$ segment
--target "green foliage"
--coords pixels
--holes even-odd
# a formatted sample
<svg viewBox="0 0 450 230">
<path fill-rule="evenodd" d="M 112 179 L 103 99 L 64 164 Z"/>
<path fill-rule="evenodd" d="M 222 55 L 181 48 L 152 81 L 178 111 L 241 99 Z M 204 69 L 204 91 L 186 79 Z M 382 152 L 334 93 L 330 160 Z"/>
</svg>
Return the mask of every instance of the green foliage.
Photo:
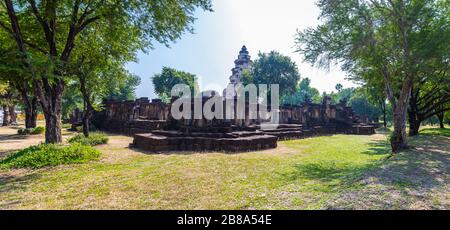
<svg viewBox="0 0 450 230">
<path fill-rule="evenodd" d="M 45 127 L 39 126 L 35 128 L 21 128 L 17 130 L 18 135 L 36 135 L 43 134 L 45 131 Z"/>
<path fill-rule="evenodd" d="M 89 137 L 84 136 L 86 135 L 80 134 L 75 135 L 77 136 L 72 137 L 69 139 L 68 140 L 69 143 L 79 143 L 83 145 L 94 146 L 103 144 L 107 144 L 109 139 L 107 135 L 105 133 L 99 132 L 94 132 L 89 134 Z"/>
<path fill-rule="evenodd" d="M 120 70 L 114 74 L 110 75 L 110 77 L 106 77 L 106 82 L 105 86 L 101 93 L 102 98 L 110 100 L 117 100 L 121 101 L 126 100 L 135 100 L 135 91 L 137 87 L 142 82 L 139 76 L 132 74 L 125 70 Z"/>
<path fill-rule="evenodd" d="M 65 119 L 69 119 L 73 112 L 76 108 L 82 108 L 83 106 L 83 99 L 80 92 L 78 87 L 78 83 L 75 81 L 71 81 L 67 83 L 66 89 L 63 94 L 62 101 L 62 118 Z"/>
<path fill-rule="evenodd" d="M 297 88 L 295 93 L 291 95 L 287 95 L 283 97 L 282 98 L 282 104 L 287 105 L 299 105 L 305 102 L 321 103 L 320 102 L 321 100 L 319 91 L 317 89 L 310 86 L 311 80 L 308 78 L 303 78 Z"/>
<path fill-rule="evenodd" d="M 244 85 L 251 83 L 256 85 L 263 84 L 279 84 L 279 88 L 280 98 L 284 96 L 291 95 L 295 93 L 300 77 L 296 63 L 292 61 L 290 57 L 283 55 L 276 51 L 272 51 L 269 53 L 259 53 L 257 59 L 253 62 L 252 67 L 250 71 L 242 80 Z M 270 96 L 270 88 L 268 94 Z"/>
<path fill-rule="evenodd" d="M 72 124 L 68 123 L 64 123 L 60 126 L 64 129 L 70 129 L 72 126 Z"/>
<path fill-rule="evenodd" d="M 40 168 L 48 166 L 54 166 L 66 164 L 84 163 L 93 160 L 99 159 L 100 153 L 99 151 L 89 146 L 85 146 L 80 144 L 73 144 L 69 146 L 64 146 L 52 144 L 40 144 L 42 145 L 33 146 L 16 152 L 8 156 L 0 161 L 0 168 Z"/>
<path fill-rule="evenodd" d="M 146 52 L 152 48 L 154 43 L 161 43 L 167 46 L 172 42 L 178 40 L 185 33 L 193 32 L 192 25 L 196 19 L 194 14 L 199 10 L 213 11 L 211 0 L 163 0 L 97 1 L 93 0 L 61 1 L 9 1 L 4 2 L 0 8 L 0 69 L 14 69 L 15 74 L 8 74 L 8 80 L 33 79 L 34 92 L 41 102 L 41 106 L 53 116 L 60 116 L 60 98 L 64 91 L 64 86 L 72 80 L 80 82 L 87 111 L 91 112 L 103 87 L 102 80 L 107 79 L 112 83 L 121 82 L 116 79 L 116 75 L 131 75 L 125 71 L 125 64 L 130 61 L 135 61 L 135 56 L 138 51 Z M 120 89 L 118 94 L 123 98 L 131 98 L 137 77 L 130 81 L 121 81 L 123 87 L 112 87 Z M 53 135 L 46 136 L 46 142 L 60 141 L 60 130 L 56 129 L 56 125 L 51 125 Z M 81 86 L 82 77 L 85 84 Z M 117 95 L 113 89 L 113 96 Z"/>
<path fill-rule="evenodd" d="M 439 68 L 438 72 L 448 69 L 448 55 L 450 51 L 448 40 L 450 36 L 450 21 L 448 15 L 450 7 L 448 1 L 436 0 L 425 1 L 421 0 L 397 1 L 374 0 L 370 1 L 347 1 L 319 0 L 317 4 L 321 11 L 320 19 L 322 23 L 315 28 L 309 28 L 298 33 L 296 40 L 297 51 L 303 55 L 305 61 L 315 64 L 321 67 L 328 67 L 332 64 L 338 63 L 348 74 L 348 78 L 369 86 L 374 86 L 382 81 L 382 87 L 375 86 L 377 90 L 383 90 L 393 107 L 395 128 L 394 133 L 396 137 L 392 145 L 394 153 L 407 146 L 405 135 L 406 112 L 411 92 L 415 85 L 427 79 L 435 66 L 446 66 L 443 69 Z"/>
<path fill-rule="evenodd" d="M 153 76 L 152 79 L 153 85 L 154 83 L 155 92 L 162 100 L 167 102 L 170 101 L 171 95 L 171 91 L 174 86 L 178 84 L 185 84 L 189 86 L 194 97 L 196 95 L 199 87 L 197 81 L 197 77 L 193 74 L 186 72 L 181 71 L 171 68 L 167 67 L 163 67 L 162 72 Z"/>
<path fill-rule="evenodd" d="M 378 119 L 381 115 L 382 113 L 379 108 L 372 104 L 367 98 L 364 94 L 356 93 L 355 93 L 350 100 L 350 104 L 355 113 L 359 115 L 366 116 L 372 119 Z"/>
</svg>

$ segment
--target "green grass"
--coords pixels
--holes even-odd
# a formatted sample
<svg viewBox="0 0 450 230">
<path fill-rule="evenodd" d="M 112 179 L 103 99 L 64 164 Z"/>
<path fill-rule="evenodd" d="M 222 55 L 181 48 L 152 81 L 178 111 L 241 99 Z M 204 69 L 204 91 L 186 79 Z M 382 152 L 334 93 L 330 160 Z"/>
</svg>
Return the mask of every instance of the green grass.
<svg viewBox="0 0 450 230">
<path fill-rule="evenodd" d="M 105 133 L 99 132 L 91 132 L 89 135 L 89 137 L 86 137 L 82 134 L 78 134 L 75 136 L 68 139 L 68 142 L 71 143 L 79 143 L 85 145 L 94 146 L 108 143 L 108 137 Z"/>
<path fill-rule="evenodd" d="M 83 146 L 80 144 L 75 144 L 68 146 L 63 146 L 52 144 L 42 144 L 30 147 L 16 152 L 9 155 L 0 161 L 0 168 L 40 168 L 48 166 L 55 166 L 65 164 L 84 163 L 94 159 L 98 159 L 100 155 L 99 151 L 88 146 Z"/>
<path fill-rule="evenodd" d="M 213 153 L 185 153 L 151 154 L 126 148 L 132 139 L 124 136 L 111 136 L 109 144 L 96 147 L 103 152 L 102 161 L 22 172 L 0 169 L 0 209 L 325 209 L 329 208 L 370 209 L 381 209 L 414 208 L 416 204 L 422 204 L 426 208 L 447 208 L 449 194 L 446 188 L 448 181 L 448 150 L 450 145 L 445 137 L 436 137 L 418 136 L 410 142 L 416 149 L 391 157 L 388 144 L 384 135 L 365 136 L 343 135 L 335 135 L 279 142 L 279 148 L 272 150 L 235 154 Z"/>
<path fill-rule="evenodd" d="M 428 128 L 420 130 L 420 135 L 437 136 L 443 136 L 450 137 L 450 129 L 448 128 Z"/>
</svg>

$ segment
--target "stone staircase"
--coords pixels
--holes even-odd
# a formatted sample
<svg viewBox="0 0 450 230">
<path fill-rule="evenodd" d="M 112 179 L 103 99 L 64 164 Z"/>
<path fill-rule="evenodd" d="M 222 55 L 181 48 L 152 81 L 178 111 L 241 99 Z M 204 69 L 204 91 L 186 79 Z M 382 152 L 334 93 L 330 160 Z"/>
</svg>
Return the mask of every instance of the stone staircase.
<svg viewBox="0 0 450 230">
<path fill-rule="evenodd" d="M 286 140 L 287 139 L 297 139 L 303 137 L 305 133 L 305 131 L 308 132 L 307 130 L 304 130 L 302 125 L 296 124 L 280 124 L 280 125 L 272 127 L 261 129 L 261 131 L 268 135 L 272 135 L 278 137 L 278 139 Z"/>
</svg>

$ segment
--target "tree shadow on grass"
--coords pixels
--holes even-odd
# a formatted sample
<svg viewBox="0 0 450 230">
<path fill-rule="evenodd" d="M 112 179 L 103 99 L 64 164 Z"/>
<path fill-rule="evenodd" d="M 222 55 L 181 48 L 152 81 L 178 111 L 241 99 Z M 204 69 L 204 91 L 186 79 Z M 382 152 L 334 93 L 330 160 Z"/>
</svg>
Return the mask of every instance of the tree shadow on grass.
<svg viewBox="0 0 450 230">
<path fill-rule="evenodd" d="M 18 140 L 22 140 L 27 139 L 30 137 L 26 135 L 10 134 L 0 134 L 0 139 L 1 143 L 5 143 L 4 141 Z"/>
<path fill-rule="evenodd" d="M 17 198 L 11 197 L 16 195 L 16 191 L 22 191 L 24 190 L 37 179 L 41 178 L 41 174 L 37 173 L 23 174 L 9 171 L 5 173 L 0 172 L 0 192 L 1 196 L 0 201 L 0 209 L 6 209 L 17 204 L 19 204 L 22 202 Z"/>
<path fill-rule="evenodd" d="M 287 173 L 281 174 L 283 180 L 287 184 L 297 180 L 310 180 L 305 183 L 309 184 L 317 182 L 317 191 L 329 192 L 331 188 L 340 192 L 324 204 L 324 208 L 339 209 L 383 209 L 398 208 L 402 209 L 415 208 L 450 208 L 446 200 L 449 194 L 447 186 L 450 182 L 450 139 L 443 137 L 430 137 L 421 136 L 410 139 L 411 148 L 405 152 L 378 160 L 370 161 L 366 163 L 348 162 L 344 159 L 340 160 L 331 160 L 311 161 L 307 159 L 297 164 Z M 380 140 L 369 143 L 369 148 L 360 154 L 389 156 L 390 149 L 387 141 Z"/>
<path fill-rule="evenodd" d="M 344 191 L 328 204 L 328 208 L 337 209 L 345 208 L 352 209 L 449 209 L 447 198 L 449 194 L 448 185 L 450 182 L 450 142 L 448 138 L 442 137 L 428 137 L 420 136 L 418 137 L 410 138 L 410 149 L 402 153 L 395 155 L 378 167 L 369 170 L 359 179 L 354 181 L 360 188 Z"/>
<path fill-rule="evenodd" d="M 355 180 L 359 176 L 373 168 L 381 165 L 389 157 L 390 147 L 386 141 L 382 140 L 376 140 L 369 143 L 369 148 L 360 154 L 377 155 L 386 155 L 385 160 L 375 161 L 370 161 L 364 164 L 358 164 L 353 162 L 347 161 L 343 158 L 342 160 L 325 160 L 310 162 L 301 162 L 295 165 L 293 171 L 287 174 L 281 175 L 288 181 L 293 181 L 301 178 L 306 179 L 315 180 L 323 182 L 327 182 L 336 180 L 340 180 L 341 184 L 346 184 Z"/>
<path fill-rule="evenodd" d="M 361 153 L 371 155 L 383 155 L 390 154 L 391 152 L 391 147 L 387 140 L 373 140 L 367 145 L 369 146 L 368 149 Z"/>
</svg>

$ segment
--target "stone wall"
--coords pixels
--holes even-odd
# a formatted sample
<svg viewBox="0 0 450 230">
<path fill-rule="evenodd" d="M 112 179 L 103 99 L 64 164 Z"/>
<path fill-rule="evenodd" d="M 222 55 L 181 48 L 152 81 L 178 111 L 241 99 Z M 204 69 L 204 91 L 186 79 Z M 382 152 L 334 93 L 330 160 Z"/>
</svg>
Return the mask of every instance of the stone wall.
<svg viewBox="0 0 450 230">
<path fill-rule="evenodd" d="M 193 130 L 201 130 L 221 132 L 221 127 L 230 127 L 243 130 L 257 126 L 261 123 L 261 119 L 235 119 L 219 121 L 202 119 L 198 120 L 192 119 L 177 121 L 171 119 L 170 110 L 170 104 L 164 103 L 157 99 L 150 101 L 146 98 L 141 98 L 134 101 L 105 101 L 103 111 L 95 115 L 94 120 L 95 126 L 105 131 L 118 132 L 132 135 L 138 133 L 146 133 L 153 130 L 166 129 L 173 127 L 185 129 L 186 131 Z M 352 108 L 343 104 L 331 105 L 331 98 L 326 98 L 322 104 L 305 103 L 301 105 L 281 106 L 279 109 L 280 124 L 298 124 L 305 128 L 312 127 L 323 127 L 333 133 L 349 133 L 360 134 L 358 133 L 370 134 L 375 131 L 369 129 L 374 126 L 366 126 L 367 122 L 360 122 L 364 119 L 354 114 Z M 246 105 L 246 114 L 248 114 L 248 109 L 249 105 Z M 204 98 L 203 103 L 208 99 Z"/>
<path fill-rule="evenodd" d="M 117 132 L 132 135 L 136 133 L 148 132 L 153 130 L 164 129 L 166 125 L 170 108 L 168 104 L 162 102 L 156 99 L 151 102 L 146 98 L 141 98 L 134 101 L 104 101 L 103 106 L 103 110 L 95 115 L 93 121 L 95 126 L 102 130 L 113 132 Z"/>
</svg>

